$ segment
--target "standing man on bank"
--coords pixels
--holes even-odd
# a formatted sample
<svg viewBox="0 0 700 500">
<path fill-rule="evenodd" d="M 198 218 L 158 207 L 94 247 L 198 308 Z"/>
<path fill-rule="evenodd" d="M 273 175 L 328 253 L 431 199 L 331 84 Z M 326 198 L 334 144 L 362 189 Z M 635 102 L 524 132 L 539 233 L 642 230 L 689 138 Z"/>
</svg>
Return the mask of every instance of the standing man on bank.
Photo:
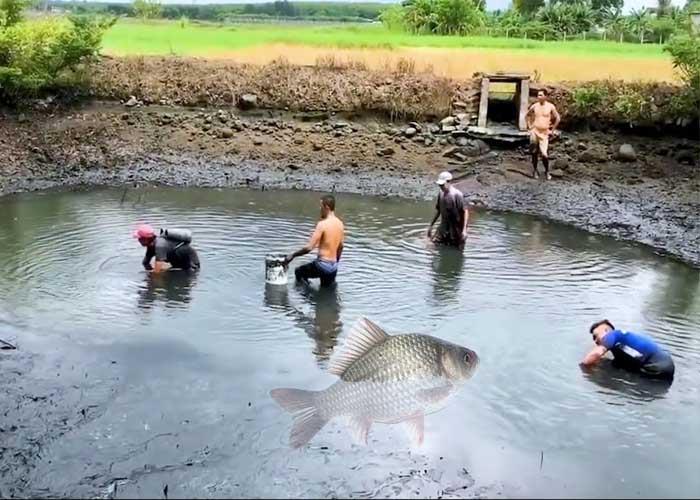
<svg viewBox="0 0 700 500">
<path fill-rule="evenodd" d="M 548 147 L 550 137 L 557 134 L 557 128 L 561 118 L 556 108 L 548 99 L 546 90 L 543 89 L 538 91 L 537 98 L 537 102 L 530 107 L 526 116 L 528 128 L 530 132 L 530 151 L 532 159 L 533 171 L 533 178 L 538 179 L 539 175 L 537 170 L 538 156 L 542 155 L 542 162 L 544 166 L 546 179 L 551 181 L 551 176 L 549 172 L 549 164 Z"/>
<path fill-rule="evenodd" d="M 295 276 L 297 281 L 302 281 L 308 283 L 309 278 L 320 278 L 321 286 L 331 286 L 335 281 L 338 268 L 338 263 L 342 254 L 344 242 L 344 224 L 335 214 L 335 199 L 331 194 L 321 197 L 320 204 L 320 219 L 306 246 L 299 250 L 287 256 L 285 260 L 286 266 L 296 257 L 310 253 L 313 249 L 318 248 L 318 254 L 316 260 L 295 268 Z"/>
<path fill-rule="evenodd" d="M 436 213 L 428 228 L 427 235 L 434 243 L 457 247 L 462 249 L 466 240 L 467 230 L 469 215 L 468 210 L 465 206 L 463 193 L 456 188 L 451 183 L 453 175 L 449 172 L 445 171 L 440 173 L 436 182 L 440 189 L 436 204 Z M 439 217 L 441 221 L 437 231 L 433 236 L 432 229 Z"/>
</svg>

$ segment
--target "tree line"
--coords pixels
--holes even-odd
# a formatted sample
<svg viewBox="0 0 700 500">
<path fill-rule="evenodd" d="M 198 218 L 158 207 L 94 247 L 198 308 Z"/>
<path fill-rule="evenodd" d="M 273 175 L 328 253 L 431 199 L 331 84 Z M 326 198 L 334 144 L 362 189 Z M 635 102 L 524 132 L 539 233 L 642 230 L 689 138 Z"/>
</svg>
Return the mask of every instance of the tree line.
<svg viewBox="0 0 700 500">
<path fill-rule="evenodd" d="M 130 4 L 72 1 L 68 2 L 52 0 L 47 3 L 49 7 L 69 10 L 75 13 L 101 13 L 119 16 L 129 16 L 150 19 L 159 18 L 177 20 L 185 18 L 191 20 L 218 22 L 224 22 L 238 19 L 253 18 L 319 20 L 331 20 L 341 22 L 365 22 L 378 20 L 382 11 L 386 8 L 386 4 L 376 3 L 304 2 L 292 2 L 285 0 L 255 4 L 215 4 L 189 5 L 163 4 L 157 0 L 135 0 Z"/>
<path fill-rule="evenodd" d="M 671 5 L 670 0 L 658 0 L 657 6 L 652 9 L 642 8 L 623 15 L 623 0 L 519 0 L 515 0 L 510 8 L 504 11 L 486 12 L 483 0 L 405 0 L 402 4 L 390 7 L 381 14 L 380 18 L 387 27 L 417 34 L 460 35 L 482 35 L 547 40 L 588 39 L 663 43 L 675 32 L 687 32 L 690 28 L 690 11 L 700 11 L 700 0 L 689 1 L 684 8 Z"/>
</svg>

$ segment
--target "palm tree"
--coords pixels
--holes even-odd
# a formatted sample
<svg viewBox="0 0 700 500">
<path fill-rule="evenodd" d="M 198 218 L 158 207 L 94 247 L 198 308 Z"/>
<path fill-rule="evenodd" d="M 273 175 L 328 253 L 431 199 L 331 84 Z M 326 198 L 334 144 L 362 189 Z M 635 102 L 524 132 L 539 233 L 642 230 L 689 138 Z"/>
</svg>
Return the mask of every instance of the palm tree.
<svg viewBox="0 0 700 500">
<path fill-rule="evenodd" d="M 637 33 L 641 44 L 645 43 L 644 42 L 644 38 L 645 34 L 649 31 L 650 27 L 650 17 L 648 12 L 646 8 L 642 8 L 640 9 L 634 10 L 631 12 L 629 20 L 631 29 Z"/>
<path fill-rule="evenodd" d="M 671 0 L 657 0 L 657 7 L 656 11 L 657 17 L 667 16 L 672 5 L 671 4 Z"/>
<path fill-rule="evenodd" d="M 604 29 L 606 39 L 608 32 L 612 34 L 622 42 L 624 38 L 624 35 L 628 28 L 627 19 L 622 14 L 622 10 L 618 8 L 613 9 L 609 8 L 602 11 L 602 22 Z"/>
</svg>

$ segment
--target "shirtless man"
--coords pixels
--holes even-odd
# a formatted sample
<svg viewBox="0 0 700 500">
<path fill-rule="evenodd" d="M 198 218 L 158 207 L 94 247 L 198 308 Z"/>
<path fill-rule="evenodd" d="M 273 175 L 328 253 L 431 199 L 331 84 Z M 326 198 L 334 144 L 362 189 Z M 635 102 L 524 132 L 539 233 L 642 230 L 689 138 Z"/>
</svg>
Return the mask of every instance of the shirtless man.
<svg viewBox="0 0 700 500">
<path fill-rule="evenodd" d="M 318 255 L 316 260 L 298 267 L 295 270 L 296 280 L 307 282 L 311 278 L 320 278 L 321 286 L 329 286 L 335 282 L 339 262 L 343 250 L 344 234 L 344 224 L 335 214 L 335 198 L 329 194 L 321 198 L 320 205 L 321 219 L 318 223 L 306 246 L 299 250 L 287 256 L 285 260 L 286 266 L 296 257 L 310 253 L 314 248 L 318 248 Z"/>
<path fill-rule="evenodd" d="M 537 96 L 537 102 L 530 107 L 526 116 L 528 127 L 530 131 L 530 150 L 532 158 L 533 170 L 533 178 L 539 178 L 537 169 L 538 155 L 541 154 L 547 180 L 551 180 L 551 176 L 549 173 L 549 166 L 548 149 L 549 137 L 556 134 L 556 130 L 561 118 L 555 106 L 547 100 L 547 94 L 546 90 L 539 90 Z M 534 115 L 534 121 L 533 121 L 530 114 Z"/>
</svg>

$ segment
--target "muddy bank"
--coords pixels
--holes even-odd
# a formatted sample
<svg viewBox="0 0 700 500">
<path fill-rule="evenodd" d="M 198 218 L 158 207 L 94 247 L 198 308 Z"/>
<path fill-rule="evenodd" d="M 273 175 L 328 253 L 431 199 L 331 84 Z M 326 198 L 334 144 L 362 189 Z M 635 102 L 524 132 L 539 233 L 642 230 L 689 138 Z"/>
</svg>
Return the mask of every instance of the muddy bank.
<svg viewBox="0 0 700 500">
<path fill-rule="evenodd" d="M 435 197 L 434 175 L 445 168 L 452 171 L 472 206 L 538 215 L 597 233 L 642 243 L 700 266 L 700 177 L 697 165 L 700 154 L 698 142 L 668 137 L 650 138 L 597 133 L 566 133 L 552 147 L 554 180 L 548 182 L 529 178 L 529 161 L 525 146 L 507 149 L 442 132 L 435 123 L 400 124 L 367 117 L 354 120 L 330 113 L 286 113 L 266 111 L 235 112 L 229 108 L 223 110 L 151 106 L 127 108 L 114 104 L 94 103 L 77 109 L 29 114 L 5 114 L 0 125 L 0 147 L 4 153 L 0 191 L 4 194 L 27 190 L 80 185 L 125 185 L 144 183 L 189 186 L 316 189 L 417 198 Z M 619 148 L 625 142 L 632 146 L 636 159 L 620 157 Z"/>
</svg>

